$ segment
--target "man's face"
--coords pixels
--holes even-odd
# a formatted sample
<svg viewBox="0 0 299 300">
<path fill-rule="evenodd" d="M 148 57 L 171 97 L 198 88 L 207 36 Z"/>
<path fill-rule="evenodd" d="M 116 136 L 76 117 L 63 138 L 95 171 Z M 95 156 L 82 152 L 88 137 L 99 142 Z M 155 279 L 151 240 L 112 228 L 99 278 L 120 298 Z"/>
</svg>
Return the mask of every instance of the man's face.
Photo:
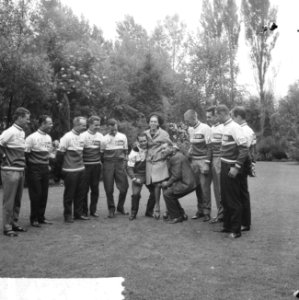
<svg viewBox="0 0 299 300">
<path fill-rule="evenodd" d="M 224 123 L 225 121 L 224 112 L 217 112 L 216 110 L 215 115 L 216 119 L 221 123 Z"/>
<path fill-rule="evenodd" d="M 117 124 L 113 125 L 109 125 L 108 128 L 109 134 L 114 135 L 116 135 L 117 131 Z"/>
<path fill-rule="evenodd" d="M 242 124 L 243 120 L 242 119 L 239 115 L 235 115 L 232 113 L 231 115 L 233 120 L 237 123 L 240 124 Z"/>
<path fill-rule="evenodd" d="M 184 121 L 187 126 L 194 127 L 196 125 L 197 121 L 198 120 L 194 117 L 189 115 L 190 116 L 186 115 L 188 116 L 184 116 Z"/>
<path fill-rule="evenodd" d="M 169 156 L 172 152 L 172 147 L 170 146 L 166 143 L 164 143 L 161 147 L 161 152 L 163 157 L 165 158 Z"/>
<path fill-rule="evenodd" d="M 138 136 L 138 141 L 139 147 L 143 149 L 147 149 L 148 142 L 146 137 L 144 136 L 140 136 L 139 138 Z"/>
<path fill-rule="evenodd" d="M 90 131 L 93 132 L 99 132 L 100 128 L 100 121 L 94 121 L 92 125 L 91 123 L 89 126 Z"/>
<path fill-rule="evenodd" d="M 214 116 L 212 112 L 206 112 L 206 117 L 208 125 L 211 126 L 217 123 L 217 119 L 216 114 Z"/>
<path fill-rule="evenodd" d="M 87 126 L 87 124 L 86 119 L 80 119 L 80 124 L 77 126 L 76 130 L 80 133 L 86 130 Z"/>
<path fill-rule="evenodd" d="M 52 119 L 50 118 L 46 118 L 45 122 L 43 123 L 41 127 L 42 131 L 47 132 L 45 133 L 50 133 L 52 129 L 53 125 Z"/>
<path fill-rule="evenodd" d="M 23 129 L 27 129 L 29 127 L 30 121 L 30 114 L 25 114 L 25 116 L 23 117 L 20 116 L 18 119 L 18 122 L 19 126 L 23 128 Z"/>
</svg>

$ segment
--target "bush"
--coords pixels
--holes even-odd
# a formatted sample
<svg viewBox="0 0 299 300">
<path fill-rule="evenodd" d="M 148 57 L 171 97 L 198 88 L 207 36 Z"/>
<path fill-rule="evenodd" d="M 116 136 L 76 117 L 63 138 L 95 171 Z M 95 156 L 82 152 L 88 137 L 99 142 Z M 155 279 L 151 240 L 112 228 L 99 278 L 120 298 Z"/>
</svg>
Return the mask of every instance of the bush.
<svg viewBox="0 0 299 300">
<path fill-rule="evenodd" d="M 275 141 L 272 137 L 268 136 L 259 141 L 257 145 L 257 150 L 259 154 L 258 159 L 259 160 L 270 161 L 273 159 L 280 159 L 278 160 L 284 159 L 288 159 L 287 150 L 287 145 L 285 140 L 283 139 L 279 141 Z"/>
</svg>

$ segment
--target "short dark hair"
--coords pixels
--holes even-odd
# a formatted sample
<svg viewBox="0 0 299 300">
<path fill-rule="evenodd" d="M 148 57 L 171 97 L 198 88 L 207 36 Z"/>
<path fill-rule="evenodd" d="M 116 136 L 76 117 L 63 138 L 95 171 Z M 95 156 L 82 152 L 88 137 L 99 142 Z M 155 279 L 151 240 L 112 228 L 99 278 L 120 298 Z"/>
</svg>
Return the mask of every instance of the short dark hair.
<svg viewBox="0 0 299 300">
<path fill-rule="evenodd" d="M 86 120 L 86 118 L 82 116 L 78 116 L 74 118 L 73 121 L 73 126 L 77 126 L 80 125 L 80 121 L 82 120 Z"/>
<path fill-rule="evenodd" d="M 118 123 L 116 119 L 110 118 L 112 119 L 108 119 L 107 124 L 107 126 L 113 126 L 118 125 Z"/>
<path fill-rule="evenodd" d="M 145 137 L 147 140 L 147 136 L 145 132 L 143 131 L 139 132 L 138 131 L 136 138 L 136 140 L 139 140 L 139 137 Z"/>
<path fill-rule="evenodd" d="M 229 110 L 227 106 L 223 104 L 221 104 L 216 107 L 216 111 L 217 113 L 226 112 L 224 113 L 229 114 Z"/>
<path fill-rule="evenodd" d="M 30 112 L 30 111 L 23 107 L 18 107 L 15 111 L 13 115 L 13 120 L 16 121 L 19 117 L 23 117 L 22 118 L 31 113 Z"/>
<path fill-rule="evenodd" d="M 92 125 L 95 121 L 99 121 L 100 123 L 101 119 L 99 116 L 93 115 L 95 116 L 90 116 L 88 119 L 88 125 Z"/>
<path fill-rule="evenodd" d="M 38 120 L 38 125 L 40 126 L 44 123 L 46 122 L 47 118 L 53 119 L 51 117 L 51 116 L 44 114 L 45 115 L 41 115 Z"/>
<path fill-rule="evenodd" d="M 216 106 L 211 106 L 207 108 L 206 111 L 207 112 L 211 112 L 213 116 L 215 115 L 216 111 Z"/>
<path fill-rule="evenodd" d="M 242 106 L 237 106 L 233 108 L 232 112 L 233 116 L 240 116 L 244 121 L 246 118 L 246 109 Z"/>
<path fill-rule="evenodd" d="M 164 119 L 161 114 L 157 112 L 154 112 L 149 115 L 148 123 L 152 117 L 155 116 L 157 119 L 160 127 L 161 126 L 164 124 Z"/>
</svg>

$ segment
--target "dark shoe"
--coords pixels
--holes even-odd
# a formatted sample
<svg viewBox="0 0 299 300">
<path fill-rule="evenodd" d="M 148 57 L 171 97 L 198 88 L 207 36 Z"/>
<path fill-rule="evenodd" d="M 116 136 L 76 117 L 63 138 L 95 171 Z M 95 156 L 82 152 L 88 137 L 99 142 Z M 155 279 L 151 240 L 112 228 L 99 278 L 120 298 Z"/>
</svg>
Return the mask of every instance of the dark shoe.
<svg viewBox="0 0 299 300">
<path fill-rule="evenodd" d="M 241 230 L 242 232 L 246 231 L 250 231 L 250 226 L 241 226 Z"/>
<path fill-rule="evenodd" d="M 109 210 L 108 218 L 114 218 L 115 216 L 114 210 Z"/>
<path fill-rule="evenodd" d="M 89 218 L 83 215 L 80 216 L 76 217 L 75 216 L 75 220 L 82 220 L 86 221 L 87 220 L 91 220 Z"/>
<path fill-rule="evenodd" d="M 99 217 L 99 214 L 95 213 L 91 213 L 90 216 L 97 218 Z"/>
<path fill-rule="evenodd" d="M 209 215 L 205 215 L 202 221 L 205 222 L 211 221 L 209 220 L 211 219 Z"/>
<path fill-rule="evenodd" d="M 231 233 L 231 231 L 229 229 L 223 228 L 219 230 L 214 230 L 214 232 L 227 233 Z"/>
<path fill-rule="evenodd" d="M 187 221 L 188 219 L 188 215 L 184 214 L 182 217 L 183 221 Z"/>
<path fill-rule="evenodd" d="M 136 220 L 136 215 L 131 215 L 129 218 L 130 221 L 134 220 L 135 218 Z"/>
<path fill-rule="evenodd" d="M 51 225 L 54 223 L 46 219 L 45 219 L 42 221 L 37 222 L 40 224 Z"/>
<path fill-rule="evenodd" d="M 12 230 L 15 231 L 22 232 L 26 232 L 27 230 L 19 225 L 15 225 L 17 226 L 12 226 Z"/>
<path fill-rule="evenodd" d="M 198 213 L 198 211 L 191 219 L 195 220 L 201 218 L 205 217 L 206 216 L 202 213 Z"/>
<path fill-rule="evenodd" d="M 67 223 L 74 223 L 74 220 L 71 218 L 66 218 L 64 222 Z"/>
<path fill-rule="evenodd" d="M 119 210 L 117 208 L 117 213 L 123 215 L 129 215 L 129 213 L 124 210 L 125 209 Z"/>
<path fill-rule="evenodd" d="M 153 218 L 153 214 L 148 212 L 146 212 L 145 215 L 145 217 Z"/>
<path fill-rule="evenodd" d="M 40 223 L 37 221 L 32 221 L 31 224 L 31 226 L 36 227 L 41 227 Z"/>
<path fill-rule="evenodd" d="M 168 212 L 164 212 L 162 217 L 164 221 L 165 220 L 169 220 L 169 216 Z"/>
<path fill-rule="evenodd" d="M 216 224 L 221 222 L 219 218 L 218 220 L 217 216 L 216 218 L 212 218 L 209 222 L 209 224 Z"/>
<path fill-rule="evenodd" d="M 18 236 L 17 232 L 16 232 L 12 230 L 7 230 L 3 231 L 4 235 L 8 236 L 9 237 L 17 237 Z"/>
<path fill-rule="evenodd" d="M 227 236 L 229 237 L 227 238 L 234 239 L 241 237 L 241 233 L 231 233 Z"/>
<path fill-rule="evenodd" d="M 174 224 L 178 223 L 183 222 L 183 218 L 181 217 L 177 217 L 179 218 L 175 218 L 170 221 L 169 224 Z"/>
</svg>

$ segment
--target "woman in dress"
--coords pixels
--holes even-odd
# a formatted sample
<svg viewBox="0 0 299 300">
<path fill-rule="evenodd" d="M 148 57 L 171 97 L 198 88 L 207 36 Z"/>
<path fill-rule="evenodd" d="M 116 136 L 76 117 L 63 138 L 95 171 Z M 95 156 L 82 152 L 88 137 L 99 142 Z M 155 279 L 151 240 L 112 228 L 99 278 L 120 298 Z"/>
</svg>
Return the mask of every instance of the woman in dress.
<svg viewBox="0 0 299 300">
<path fill-rule="evenodd" d="M 162 144 L 166 143 L 171 141 L 168 133 L 160 127 L 163 123 L 163 119 L 160 115 L 156 113 L 151 113 L 149 121 L 149 129 L 145 131 L 148 141 L 148 149 L 146 161 L 146 184 L 149 189 L 151 194 L 154 194 L 155 203 L 149 201 L 147 206 L 146 215 L 149 216 L 153 215 L 156 219 L 160 219 L 160 204 L 161 186 L 161 182 L 169 177 L 167 163 L 165 159 L 162 154 L 161 149 Z"/>
</svg>

